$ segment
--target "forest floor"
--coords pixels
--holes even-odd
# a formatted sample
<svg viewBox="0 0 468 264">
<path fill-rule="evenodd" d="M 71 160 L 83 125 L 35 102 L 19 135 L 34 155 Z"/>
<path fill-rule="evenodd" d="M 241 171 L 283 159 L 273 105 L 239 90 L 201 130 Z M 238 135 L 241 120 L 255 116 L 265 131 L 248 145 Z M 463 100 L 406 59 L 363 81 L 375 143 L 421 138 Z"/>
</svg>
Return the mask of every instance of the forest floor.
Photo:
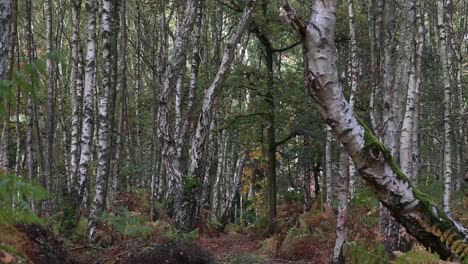
<svg viewBox="0 0 468 264">
<path fill-rule="evenodd" d="M 26 225 L 0 224 L 0 263 L 77 263 L 81 264 L 114 263 L 156 263 L 187 264 L 222 263 L 230 264 L 269 263 L 273 264 L 290 263 L 329 263 L 334 244 L 336 211 L 323 212 L 315 206 L 310 212 L 302 212 L 301 203 L 281 203 L 278 208 L 277 227 L 275 235 L 267 235 L 265 223 L 260 221 L 254 225 L 244 226 L 229 224 L 221 231 L 208 222 L 191 234 L 181 235 L 173 231 L 170 218 L 161 213 L 157 221 L 147 221 L 148 209 L 143 197 L 126 194 L 120 198 L 124 210 L 105 215 L 98 229 L 97 239 L 91 244 L 86 239 L 86 220 L 81 221 L 75 233 L 70 237 L 64 237 L 58 230 L 58 222 L 52 217 L 43 223 Z M 348 224 L 349 232 L 348 239 L 354 243 L 350 246 L 352 258 L 351 263 L 377 263 L 447 263 L 439 260 L 419 247 L 419 251 L 413 251 L 413 259 L 428 258 L 425 262 L 394 262 L 394 256 L 386 255 L 379 248 L 381 240 L 378 225 L 378 207 L 364 199 L 361 204 L 355 204 L 350 213 Z M 454 205 L 454 216 L 465 225 L 468 224 L 468 202 L 465 196 L 462 201 Z M 409 239 L 411 245 L 415 243 L 403 231 L 402 236 Z"/>
</svg>

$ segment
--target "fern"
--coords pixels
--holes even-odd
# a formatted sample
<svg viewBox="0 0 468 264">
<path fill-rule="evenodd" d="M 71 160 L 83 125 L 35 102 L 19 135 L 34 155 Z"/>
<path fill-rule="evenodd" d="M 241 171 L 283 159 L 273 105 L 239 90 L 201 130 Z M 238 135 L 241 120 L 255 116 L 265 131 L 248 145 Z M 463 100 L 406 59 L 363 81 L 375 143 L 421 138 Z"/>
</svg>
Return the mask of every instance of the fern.
<svg viewBox="0 0 468 264">
<path fill-rule="evenodd" d="M 26 224 L 36 223 L 42 221 L 31 211 L 30 204 L 31 200 L 40 201 L 46 199 L 48 195 L 47 191 L 42 187 L 34 184 L 13 174 L 0 174 L 0 224 L 8 224 L 12 225 L 20 223 Z"/>
<path fill-rule="evenodd" d="M 387 263 L 391 263 L 390 259 L 384 247 L 381 243 L 377 242 L 372 242 L 367 248 L 364 244 L 353 241 L 346 243 L 346 259 L 347 259 L 346 263 L 357 264 L 363 263 L 374 264 Z"/>
<path fill-rule="evenodd" d="M 111 215 L 104 213 L 101 218 L 101 221 L 106 221 L 120 234 L 126 237 L 149 236 L 153 229 L 148 225 L 146 223 L 145 219 L 139 216 L 135 215 L 126 208 L 125 207 L 121 207 L 116 210 L 116 215 Z"/>
</svg>

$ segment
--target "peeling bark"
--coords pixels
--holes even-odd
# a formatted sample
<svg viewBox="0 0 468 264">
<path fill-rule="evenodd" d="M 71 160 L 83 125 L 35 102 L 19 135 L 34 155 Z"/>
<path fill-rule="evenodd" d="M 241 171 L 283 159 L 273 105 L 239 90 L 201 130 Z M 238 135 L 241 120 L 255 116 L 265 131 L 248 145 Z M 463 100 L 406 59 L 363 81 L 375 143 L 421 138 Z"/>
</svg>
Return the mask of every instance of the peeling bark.
<svg viewBox="0 0 468 264">
<path fill-rule="evenodd" d="M 441 211 L 423 194 L 417 189 L 413 187 L 406 175 L 402 172 L 393 158 L 390 150 L 381 143 L 364 124 L 355 117 L 353 112 L 343 95 L 342 88 L 338 79 L 335 60 L 334 33 L 335 29 L 337 1 L 316 1 L 314 5 L 311 20 L 307 22 L 299 16 L 297 12 L 288 5 L 284 6 L 281 13 L 285 21 L 292 24 L 301 37 L 303 44 L 306 67 L 305 71 L 309 90 L 318 103 L 322 117 L 331 128 L 355 163 L 356 167 L 380 201 L 391 213 L 393 217 L 407 229 L 420 243 L 436 252 L 443 258 L 464 258 L 468 252 L 468 230 Z"/>
<path fill-rule="evenodd" d="M 83 61 L 83 55 L 81 45 L 80 32 L 82 1 L 80 0 L 72 0 L 72 16 L 73 30 L 71 48 L 72 57 L 73 65 L 72 63 L 71 95 L 72 114 L 71 121 L 71 127 L 70 156 L 69 173 L 67 183 L 68 190 L 71 190 L 76 176 L 79 163 L 80 155 L 81 113 L 83 101 L 83 77 L 84 72 Z"/>
</svg>

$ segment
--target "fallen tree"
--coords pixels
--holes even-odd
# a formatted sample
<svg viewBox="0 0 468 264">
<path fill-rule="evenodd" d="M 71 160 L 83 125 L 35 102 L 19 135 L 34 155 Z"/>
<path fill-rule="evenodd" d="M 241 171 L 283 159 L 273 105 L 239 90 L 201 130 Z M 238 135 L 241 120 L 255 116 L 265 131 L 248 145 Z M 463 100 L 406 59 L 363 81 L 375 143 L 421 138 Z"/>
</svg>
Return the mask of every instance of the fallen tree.
<svg viewBox="0 0 468 264">
<path fill-rule="evenodd" d="M 314 2 L 311 19 L 307 21 L 300 16 L 297 11 L 288 4 L 281 9 L 281 15 L 284 21 L 293 26 L 302 40 L 305 65 L 306 84 L 312 97 L 318 102 L 322 116 L 333 131 L 352 159 L 357 169 L 380 201 L 391 213 L 395 219 L 407 229 L 420 243 L 436 252 L 444 259 L 459 259 L 468 258 L 468 230 L 460 224 L 449 217 L 432 203 L 424 194 L 414 187 L 392 157 L 388 148 L 377 139 L 366 125 L 355 116 L 343 94 L 341 85 L 338 79 L 335 56 L 336 52 L 334 37 L 338 0 L 318 0 Z"/>
</svg>

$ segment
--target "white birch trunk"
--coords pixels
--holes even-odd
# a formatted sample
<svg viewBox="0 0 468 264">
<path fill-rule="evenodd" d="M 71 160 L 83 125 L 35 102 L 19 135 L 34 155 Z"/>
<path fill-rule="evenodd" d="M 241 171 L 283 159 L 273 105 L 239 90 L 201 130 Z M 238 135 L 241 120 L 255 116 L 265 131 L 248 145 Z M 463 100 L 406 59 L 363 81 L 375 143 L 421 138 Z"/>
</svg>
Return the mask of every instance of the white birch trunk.
<svg viewBox="0 0 468 264">
<path fill-rule="evenodd" d="M 177 157 L 177 151 L 175 143 L 175 131 L 170 119 L 171 101 L 172 96 L 176 87 L 176 83 L 184 66 L 189 37 L 194 18 L 195 8 L 194 0 L 188 0 L 186 4 L 185 14 L 183 19 L 176 30 L 173 50 L 164 74 L 159 96 L 158 126 L 159 126 L 158 134 L 161 146 L 162 162 L 166 172 L 166 176 L 171 183 L 169 188 L 168 195 L 174 197 L 176 210 L 174 218 L 176 229 L 190 229 L 191 224 L 191 204 L 183 200 L 184 191 L 179 161 Z"/>
<path fill-rule="evenodd" d="M 339 167 L 340 175 L 338 187 L 338 212 L 337 219 L 336 238 L 333 253 L 332 259 L 332 263 L 344 263 L 344 257 L 343 246 L 346 241 L 347 237 L 347 229 L 348 207 L 348 199 L 350 179 L 349 170 L 349 156 L 343 148 L 340 154 L 340 161 Z"/>
<path fill-rule="evenodd" d="M 72 16 L 73 30 L 71 48 L 73 62 L 72 67 L 71 93 L 71 101 L 72 109 L 71 126 L 70 159 L 69 167 L 68 184 L 70 190 L 73 185 L 77 172 L 80 155 L 80 149 L 81 115 L 83 99 L 83 58 L 81 46 L 80 32 L 81 12 L 82 0 L 72 0 Z"/>
<path fill-rule="evenodd" d="M 364 124 L 356 119 L 352 110 L 344 97 L 337 73 L 335 57 L 334 37 L 338 0 L 331 0 L 327 1 L 316 1 L 313 7 L 312 18 L 306 22 L 288 4 L 283 8 L 281 13 L 285 21 L 291 23 L 299 34 L 303 42 L 308 88 L 320 106 L 321 115 L 331 127 L 337 137 L 353 160 L 358 170 L 382 204 L 388 208 L 392 214 L 419 242 L 437 252 L 442 258 L 459 257 L 463 258 L 468 250 L 468 230 L 450 218 L 425 197 L 414 187 L 406 176 L 402 173 L 391 154 L 391 150 L 381 143 Z"/>
<path fill-rule="evenodd" d="M 80 196 L 80 200 L 84 201 L 89 174 L 89 169 L 92 152 L 92 144 L 94 125 L 94 108 L 95 84 L 95 73 L 97 54 L 96 14 L 97 8 L 96 0 L 87 0 L 86 7 L 88 17 L 87 28 L 87 38 L 85 76 L 83 95 L 83 115 L 81 129 L 80 157 L 78 169 L 78 183 L 76 187 Z"/>
<path fill-rule="evenodd" d="M 444 192 L 443 207 L 446 214 L 450 215 L 451 211 L 450 207 L 452 183 L 451 138 L 451 126 L 450 122 L 451 104 L 451 95 L 450 72 L 450 67 L 451 63 L 447 54 L 447 49 L 448 47 L 447 42 L 445 14 L 444 0 L 438 0 L 437 5 L 437 24 L 440 43 L 439 44 L 439 54 L 441 62 L 443 75 L 444 103 L 444 111 L 443 115 L 444 119 L 444 154 L 443 171 L 445 181 L 444 186 Z"/>
<path fill-rule="evenodd" d="M 357 93 L 358 89 L 358 85 L 357 81 L 359 72 L 358 65 L 359 64 L 358 60 L 356 34 L 356 29 L 354 15 L 354 5 L 353 0 L 348 0 L 348 6 L 349 26 L 350 38 L 351 54 L 350 73 L 349 77 L 351 86 L 351 93 L 349 101 L 350 103 L 350 108 L 354 110 L 355 106 Z M 356 177 L 356 170 L 352 161 L 348 162 L 349 166 L 349 195 L 351 200 L 354 197 L 354 193 Z"/>
<path fill-rule="evenodd" d="M 1 0 L 0 3 L 0 81 L 4 81 L 10 78 L 7 72 L 12 70 L 7 68 L 9 68 L 11 43 L 10 39 L 15 38 L 11 36 L 12 10 L 13 6 L 11 0 Z M 0 146 L 0 168 L 5 174 L 8 170 L 9 163 L 8 156 L 9 132 L 9 114 L 3 118 L 2 127 Z M 3 103 L 5 103 L 5 110 L 9 113 L 9 103 L 7 99 L 2 99 Z"/>
<path fill-rule="evenodd" d="M 333 198 L 333 186 L 332 165 L 331 155 L 332 133 L 331 129 L 328 125 L 326 128 L 325 156 L 325 166 L 326 188 L 326 210 L 330 210 L 332 208 Z"/>
<path fill-rule="evenodd" d="M 47 71 L 48 75 L 47 86 L 47 101 L 46 134 L 46 141 L 44 162 L 43 181 L 43 185 L 47 191 L 51 192 L 51 184 L 53 153 L 54 140 L 55 118 L 55 74 L 54 67 L 53 63 L 51 59 L 47 59 Z M 46 24 L 47 52 L 50 53 L 54 51 L 53 43 L 53 39 L 52 16 L 52 0 L 46 0 L 44 8 L 45 8 Z M 50 210 L 49 205 L 48 207 L 49 202 L 44 202 L 44 208 L 47 215 Z"/>
<path fill-rule="evenodd" d="M 200 46 L 201 26 L 203 15 L 202 9 L 203 9 L 203 0 L 197 0 L 196 5 L 196 13 L 193 32 L 193 41 L 192 56 L 188 97 L 186 101 L 186 112 L 185 117 L 181 123 L 179 129 L 177 141 L 177 150 L 179 158 L 180 159 L 182 155 L 182 151 L 186 144 L 188 139 L 187 136 L 189 124 L 190 120 L 189 115 L 193 110 L 193 106 L 195 98 L 196 91 L 198 83 L 198 77 L 199 67 L 201 59 L 200 50 Z"/>
<path fill-rule="evenodd" d="M 114 32 L 112 21 L 112 15 L 114 7 L 112 0 L 103 0 L 101 8 L 101 23 L 103 52 L 102 50 L 103 67 L 102 86 L 99 97 L 98 112 L 98 125 L 97 156 L 97 165 L 95 189 L 88 228 L 88 239 L 93 240 L 96 229 L 96 222 L 101 213 L 104 203 L 104 199 L 105 195 L 110 164 L 110 135 L 111 131 L 110 116 L 111 96 L 113 69 L 112 40 Z"/>
<path fill-rule="evenodd" d="M 196 130 L 191 142 L 189 153 L 190 157 L 188 175 L 196 175 L 201 168 L 201 164 L 203 160 L 203 152 L 204 146 L 209 130 L 209 126 L 213 111 L 215 100 L 222 88 L 222 83 L 229 69 L 234 58 L 234 53 L 239 42 L 244 32 L 247 28 L 250 22 L 256 2 L 255 0 L 251 0 L 245 8 L 236 30 L 229 40 L 225 48 L 222 60 L 215 77 L 209 87 L 204 91 L 202 109 L 196 128 Z"/>
</svg>

